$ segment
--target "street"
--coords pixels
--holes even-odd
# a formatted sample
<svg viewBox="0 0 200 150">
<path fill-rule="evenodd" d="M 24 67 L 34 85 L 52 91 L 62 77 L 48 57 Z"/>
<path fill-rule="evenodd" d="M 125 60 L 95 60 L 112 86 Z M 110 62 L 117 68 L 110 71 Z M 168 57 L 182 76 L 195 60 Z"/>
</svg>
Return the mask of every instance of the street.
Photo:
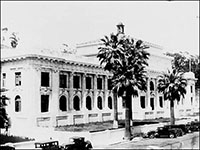
<svg viewBox="0 0 200 150">
<path fill-rule="evenodd" d="M 122 148 L 127 149 L 199 149 L 199 132 L 194 132 L 184 135 L 184 136 L 172 139 L 168 138 L 157 138 L 153 139 L 145 138 L 138 138 L 137 140 L 135 139 L 129 142 L 124 142 L 116 144 L 111 145 L 105 148 L 108 149 Z"/>
</svg>

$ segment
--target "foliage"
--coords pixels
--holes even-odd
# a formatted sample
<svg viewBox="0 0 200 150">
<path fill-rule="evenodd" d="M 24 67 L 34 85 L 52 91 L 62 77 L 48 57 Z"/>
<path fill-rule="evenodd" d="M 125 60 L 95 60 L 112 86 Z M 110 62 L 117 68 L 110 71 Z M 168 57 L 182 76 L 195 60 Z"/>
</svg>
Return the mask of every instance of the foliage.
<svg viewBox="0 0 200 150">
<path fill-rule="evenodd" d="M 9 38 L 11 40 L 11 44 L 12 48 L 16 48 L 18 44 L 19 39 L 14 31 Z"/>
<path fill-rule="evenodd" d="M 170 112 L 171 118 L 170 116 L 171 122 L 171 124 L 173 124 L 175 123 L 174 110 L 174 102 L 175 100 L 180 101 L 181 97 L 184 98 L 184 96 L 186 93 L 187 80 L 183 78 L 183 72 L 179 72 L 178 70 L 174 69 L 173 69 L 171 73 L 168 69 L 168 72 L 166 73 L 161 74 L 163 75 L 158 76 L 158 87 L 157 87 L 159 92 L 163 92 L 164 96 L 164 100 L 169 100 L 170 102 Z"/>
<path fill-rule="evenodd" d="M 194 73 L 196 78 L 197 78 L 196 87 L 196 88 L 200 88 L 200 57 L 196 55 L 191 55 L 187 52 L 171 53 L 167 52 L 166 55 L 169 56 L 173 57 L 174 59 L 172 61 L 172 65 L 173 69 L 177 69 L 178 71 L 185 72 L 192 71 Z"/>
<path fill-rule="evenodd" d="M 9 121 L 7 115 L 5 107 L 6 105 L 6 100 L 10 99 L 4 95 L 1 94 L 0 99 L 0 128 L 4 128 L 5 122 L 8 122 Z M 0 93 L 7 91 L 5 90 L 7 89 L 2 89 L 4 88 L 0 89 Z"/>
<path fill-rule="evenodd" d="M 163 92 L 165 101 L 166 100 L 173 100 L 171 101 L 177 100 L 179 101 L 182 96 L 184 99 L 184 96 L 186 93 L 187 80 L 183 78 L 183 72 L 178 72 L 175 68 L 171 73 L 168 69 L 168 72 L 166 73 L 164 73 L 158 77 L 158 90 L 159 92 Z"/>
<path fill-rule="evenodd" d="M 143 49 L 145 49 L 149 48 L 145 45 L 142 44 L 144 43 L 140 40 L 139 39 L 136 43 L 131 37 L 121 36 L 121 37 L 113 34 L 111 34 L 109 39 L 106 35 L 104 39 L 101 39 L 105 46 L 99 47 L 99 52 L 97 56 L 99 58 L 101 65 L 103 64 L 104 65 L 104 69 L 112 73 L 113 73 L 112 81 L 113 89 L 116 89 L 118 92 L 118 96 L 123 96 L 124 92 L 128 95 L 138 96 L 138 89 L 141 90 L 146 90 L 146 75 L 145 66 L 147 66 L 148 65 L 147 60 L 149 55 L 150 54 Z"/>
<path fill-rule="evenodd" d="M 119 33 L 115 35 L 111 33 L 110 37 L 106 36 L 102 39 L 100 40 L 103 42 L 103 46 L 99 47 L 99 51 L 97 56 L 99 59 L 101 65 L 104 65 L 104 69 L 112 73 L 113 74 L 112 79 L 112 85 L 114 93 L 117 93 L 119 97 L 122 97 L 123 101 L 125 104 L 125 136 L 129 141 L 131 136 L 130 123 L 130 119 L 132 119 L 132 96 L 138 96 L 138 90 L 145 91 L 146 91 L 147 87 L 146 80 L 147 80 L 145 67 L 148 66 L 147 59 L 148 61 L 149 53 L 144 50 L 150 47 L 144 45 L 142 41 L 140 40 L 139 39 L 136 43 L 133 38 L 128 37 L 121 33 L 120 35 Z"/>
<path fill-rule="evenodd" d="M 5 42 L 3 41 L 9 41 L 9 45 L 6 46 L 11 46 L 12 48 L 16 48 L 18 44 L 20 39 L 19 38 L 17 35 L 19 33 L 14 32 L 10 32 L 9 33 L 8 28 L 1 28 L 1 44 Z"/>
<path fill-rule="evenodd" d="M 26 141 L 30 141 L 35 140 L 27 137 L 25 137 L 14 136 L 10 135 L 12 136 L 0 134 L 0 144 L 4 144 L 10 142 L 8 143 L 13 143 Z"/>
</svg>

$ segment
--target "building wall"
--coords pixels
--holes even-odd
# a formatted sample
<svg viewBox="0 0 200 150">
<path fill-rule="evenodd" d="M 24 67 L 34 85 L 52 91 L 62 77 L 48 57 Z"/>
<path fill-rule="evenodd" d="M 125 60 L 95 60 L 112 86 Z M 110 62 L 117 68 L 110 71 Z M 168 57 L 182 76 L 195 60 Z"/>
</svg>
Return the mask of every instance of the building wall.
<svg viewBox="0 0 200 150">
<path fill-rule="evenodd" d="M 12 120 L 12 124 L 14 127 L 21 126 L 48 126 L 50 127 L 55 126 L 93 122 L 100 121 L 113 120 L 113 92 L 107 89 L 108 84 L 107 79 L 112 75 L 97 66 L 85 65 L 81 65 L 74 62 L 63 62 L 51 58 L 47 59 L 42 57 L 27 57 L 22 59 L 14 60 L 12 59 L 6 62 L 2 63 L 2 73 L 6 73 L 6 87 L 10 90 L 5 94 L 11 98 L 8 107 L 8 112 Z M 169 117 L 169 103 L 164 101 L 162 97 L 163 104 L 163 107 L 160 106 L 159 98 L 163 95 L 157 92 L 156 88 L 157 82 L 157 76 L 162 72 L 155 69 L 151 69 L 157 67 L 152 65 L 148 68 L 148 88 L 147 92 L 139 92 L 139 96 L 133 98 L 132 109 L 133 107 L 133 119 L 149 119 L 163 117 Z M 191 101 L 191 97 L 195 98 L 195 93 L 194 93 L 187 92 L 185 99 L 183 99 L 183 104 L 179 101 L 179 106 L 175 106 L 176 110 L 175 117 L 182 117 L 192 112 L 192 108 Z M 41 112 L 41 95 L 49 95 L 49 108 L 48 112 Z M 48 87 L 41 86 L 41 72 L 49 72 L 50 83 Z M 125 114 L 122 99 L 118 97 L 118 119 L 125 119 Z M 59 88 L 59 74 L 64 72 L 67 76 L 67 88 Z M 65 96 L 67 100 L 67 111 L 61 111 L 59 107 L 59 100 L 61 96 Z M 73 89 L 73 75 L 80 75 L 80 83 L 81 87 L 77 89 Z M 15 112 L 15 98 L 18 94 L 21 98 L 21 112 Z M 80 110 L 76 111 L 73 107 L 73 100 L 77 95 L 80 100 Z M 21 86 L 15 86 L 15 72 L 21 72 Z M 89 90 L 85 88 L 86 84 L 85 82 L 87 76 L 91 76 L 92 88 Z M 86 107 L 86 100 L 87 96 L 90 96 L 92 101 L 92 110 L 88 110 Z M 100 95 L 102 97 L 103 108 L 101 111 L 97 106 L 97 100 Z M 97 90 L 97 78 L 102 77 L 102 90 Z M 187 91 L 191 91 L 191 85 L 193 85 L 193 92 L 194 92 L 194 80 L 190 79 L 188 82 Z M 154 55 L 149 61 L 157 60 L 153 63 L 159 63 L 163 58 L 156 58 Z M 109 95 L 112 99 L 112 109 L 108 108 L 108 99 Z M 145 107 L 141 108 L 141 96 L 145 96 Z M 150 82 L 154 83 L 154 90 L 150 90 Z M 171 59 L 165 59 L 162 63 L 166 63 Z M 152 100 L 153 98 L 154 108 L 151 107 Z M 187 110 L 191 109 L 191 111 Z"/>
</svg>

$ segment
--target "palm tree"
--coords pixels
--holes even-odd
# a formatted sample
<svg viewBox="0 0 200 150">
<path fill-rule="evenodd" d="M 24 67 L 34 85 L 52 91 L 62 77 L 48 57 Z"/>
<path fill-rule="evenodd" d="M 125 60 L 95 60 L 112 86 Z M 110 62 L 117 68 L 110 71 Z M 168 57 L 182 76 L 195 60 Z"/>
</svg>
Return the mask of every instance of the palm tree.
<svg viewBox="0 0 200 150">
<path fill-rule="evenodd" d="M 97 56 L 99 59 L 101 65 L 104 65 L 104 69 L 112 73 L 113 74 L 112 79 L 113 92 L 114 91 L 116 91 L 117 95 L 122 98 L 125 103 L 125 139 L 129 140 L 131 138 L 130 119 L 131 117 L 132 119 L 132 97 L 138 96 L 138 90 L 145 91 L 146 91 L 147 87 L 146 86 L 146 73 L 145 68 L 148 64 L 147 62 L 149 54 L 144 49 L 148 48 L 147 46 L 143 45 L 143 43 L 140 39 L 136 42 L 131 38 L 124 35 L 118 34 L 114 35 L 112 32 L 109 39 L 109 37 L 105 36 L 105 38 L 100 40 L 103 42 L 103 46 L 99 47 L 99 51 Z"/>
<path fill-rule="evenodd" d="M 173 69 L 171 73 L 168 69 L 168 72 L 166 73 L 164 73 L 158 77 L 158 90 L 159 92 L 163 92 L 164 96 L 164 100 L 169 100 L 170 102 L 170 121 L 171 125 L 175 124 L 174 107 L 174 102 L 175 100 L 180 101 L 181 97 L 184 98 L 184 96 L 186 93 L 187 80 L 183 78 L 183 72 L 180 72 L 176 70 L 178 69 Z"/>
<path fill-rule="evenodd" d="M 0 134 L 1 132 L 1 128 L 5 128 L 5 122 L 8 122 L 8 118 L 5 107 L 7 104 L 6 105 L 6 100 L 8 100 L 10 99 L 6 96 L 1 94 L 4 93 L 2 92 L 8 91 L 8 90 L 4 88 L 0 88 Z"/>
</svg>

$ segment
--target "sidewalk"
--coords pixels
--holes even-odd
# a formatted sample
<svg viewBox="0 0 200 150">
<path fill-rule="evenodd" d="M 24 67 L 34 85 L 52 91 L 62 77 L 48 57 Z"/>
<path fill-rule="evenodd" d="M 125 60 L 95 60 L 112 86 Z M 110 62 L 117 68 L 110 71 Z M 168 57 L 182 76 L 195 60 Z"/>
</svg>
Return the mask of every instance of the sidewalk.
<svg viewBox="0 0 200 150">
<path fill-rule="evenodd" d="M 97 132 L 95 136 L 95 139 L 91 139 L 91 137 L 94 137 L 91 133 L 87 132 L 79 132 L 59 131 L 55 131 L 54 128 L 41 128 L 43 127 L 27 128 L 21 127 L 15 130 L 13 129 L 10 130 L 10 134 L 13 135 L 21 136 L 25 137 L 34 138 L 35 140 L 36 141 L 47 140 L 49 139 L 58 140 L 60 145 L 64 143 L 68 142 L 69 138 L 73 136 L 81 136 L 85 137 L 85 140 L 88 140 L 92 142 L 94 148 L 101 148 L 106 147 L 113 144 L 122 142 L 123 143 L 124 142 L 122 138 L 121 137 L 123 137 L 122 133 L 120 131 L 120 138 L 116 132 L 114 133 L 115 135 L 111 137 L 112 139 L 108 136 L 105 135 L 109 133 L 110 132 L 106 132 L 104 137 L 101 132 Z M 162 125 L 163 125 L 168 123 L 160 123 L 158 124 L 146 125 L 134 127 L 133 133 L 134 131 L 134 133 L 143 132 L 143 131 L 147 132 L 147 131 Z M 186 120 L 187 119 L 177 121 L 176 123 L 178 124 L 182 123 L 186 123 L 192 120 L 197 119 L 197 117 L 193 117 Z M 33 148 L 33 142 L 32 144 L 28 146 L 32 146 L 29 148 Z M 115 142 L 118 141 L 120 142 Z"/>
<path fill-rule="evenodd" d="M 162 150 L 171 149 L 199 149 L 199 132 L 195 132 L 193 133 L 184 135 L 184 136 L 173 139 L 165 138 L 147 139 L 142 139 L 135 141 L 137 140 L 128 141 L 110 145 L 111 146 L 104 147 L 104 149 L 131 149 L 164 149 Z"/>
</svg>

